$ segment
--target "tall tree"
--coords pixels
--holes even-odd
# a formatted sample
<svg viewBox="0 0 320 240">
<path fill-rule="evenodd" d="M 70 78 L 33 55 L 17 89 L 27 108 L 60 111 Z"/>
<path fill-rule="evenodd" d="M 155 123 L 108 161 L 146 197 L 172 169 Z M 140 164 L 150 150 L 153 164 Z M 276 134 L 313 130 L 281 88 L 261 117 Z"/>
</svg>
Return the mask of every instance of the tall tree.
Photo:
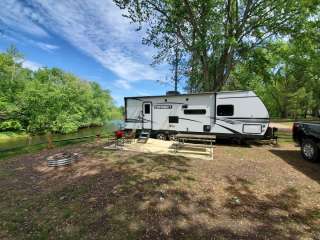
<svg viewBox="0 0 320 240">
<path fill-rule="evenodd" d="M 127 10 L 126 17 L 146 28 L 146 35 L 143 42 L 147 44 L 152 44 L 159 49 L 159 54 L 163 55 L 170 49 L 174 49 L 177 37 L 189 57 L 189 76 L 191 80 L 191 89 L 198 90 L 220 90 L 229 77 L 231 71 L 239 60 L 250 50 L 262 44 L 267 40 L 291 33 L 309 13 L 310 7 L 318 3 L 318 0 L 280 0 L 276 1 L 272 0 L 153 0 L 114 0 L 119 7 Z"/>
<path fill-rule="evenodd" d="M 320 105 L 320 74 L 315 67 L 320 64 L 320 45 L 318 45 L 308 37 L 304 38 L 300 37 L 294 40 L 273 42 L 262 48 L 255 49 L 246 60 L 239 64 L 237 66 L 231 75 L 232 80 L 223 88 L 228 90 L 239 89 L 246 89 L 255 90 L 257 94 L 261 96 L 266 104 L 272 116 L 287 118 L 288 116 L 295 118 L 310 115 L 316 116 Z"/>
</svg>

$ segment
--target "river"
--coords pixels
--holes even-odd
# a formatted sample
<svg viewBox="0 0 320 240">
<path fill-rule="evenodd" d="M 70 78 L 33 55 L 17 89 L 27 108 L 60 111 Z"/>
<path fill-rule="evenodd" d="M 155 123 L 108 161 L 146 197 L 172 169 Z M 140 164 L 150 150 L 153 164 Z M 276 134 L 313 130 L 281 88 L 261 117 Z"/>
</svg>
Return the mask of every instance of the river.
<svg viewBox="0 0 320 240">
<path fill-rule="evenodd" d="M 107 135 L 118 129 L 123 125 L 122 121 L 114 121 L 107 123 L 101 127 L 97 127 L 83 128 L 74 133 L 66 134 L 53 134 L 53 141 L 60 141 L 74 139 L 84 138 L 92 136 L 96 136 L 98 133 L 102 136 Z M 12 149 L 20 148 L 39 144 L 46 143 L 47 139 L 46 135 L 27 135 L 23 137 L 19 136 L 20 137 L 13 137 L 8 139 L 4 141 L 0 141 L 0 151 L 6 151 Z"/>
</svg>

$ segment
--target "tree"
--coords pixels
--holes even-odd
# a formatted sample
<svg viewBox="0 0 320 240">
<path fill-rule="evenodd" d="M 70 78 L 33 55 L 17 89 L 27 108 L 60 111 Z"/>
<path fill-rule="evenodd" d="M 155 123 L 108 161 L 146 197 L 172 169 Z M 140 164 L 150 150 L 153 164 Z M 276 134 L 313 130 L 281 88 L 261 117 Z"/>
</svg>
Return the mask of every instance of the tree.
<svg viewBox="0 0 320 240">
<path fill-rule="evenodd" d="M 14 45 L 11 45 L 7 50 L 8 55 L 12 57 L 13 61 L 13 65 L 11 77 L 11 81 L 15 81 L 14 80 L 16 73 L 16 64 L 20 64 L 19 63 L 23 58 L 23 56 L 17 49 Z"/>
<path fill-rule="evenodd" d="M 310 13 L 310 9 L 319 1 L 283 0 L 274 1 L 270 0 L 167 0 L 162 1 L 154 0 L 114 0 L 119 7 L 128 10 L 126 16 L 139 25 L 139 29 L 146 26 L 146 37 L 142 40 L 146 44 L 150 44 L 159 49 L 159 54 L 163 55 L 170 49 L 174 49 L 177 38 L 189 57 L 188 64 L 190 68 L 189 75 L 190 79 L 189 88 L 197 91 L 206 90 L 220 90 L 228 79 L 232 70 L 239 61 L 251 50 L 271 39 L 286 35 L 293 32 Z"/>
<path fill-rule="evenodd" d="M 320 103 L 320 75 L 316 68 L 320 62 L 319 54 L 320 50 L 320 45 L 310 39 L 307 34 L 306 38 L 299 37 L 288 41 L 284 41 L 272 42 L 263 48 L 257 48 L 251 54 L 247 56 L 246 60 L 239 64 L 231 74 L 232 80 L 223 88 L 228 90 L 239 89 L 255 90 L 258 95 L 263 99 L 267 106 L 271 115 L 284 118 L 290 117 L 294 118 L 303 117 L 310 115 L 316 116 Z"/>
<path fill-rule="evenodd" d="M 26 83 L 31 77 L 31 71 L 27 69 L 23 69 L 21 66 L 22 54 L 20 54 L 14 46 L 11 46 L 6 53 L 0 55 L 0 116 L 0 120 L 5 121 L 0 123 L 1 125 L 7 127 L 0 127 L 2 130 L 10 128 L 7 126 L 17 126 L 16 131 L 22 127 L 16 124 L 17 116 L 19 113 L 16 103 L 17 95 L 24 87 Z M 11 130 L 14 127 L 10 127 Z"/>
<path fill-rule="evenodd" d="M 119 117 L 121 110 L 115 106 L 108 90 L 104 90 L 96 83 L 84 81 L 73 75 L 65 72 L 57 68 L 42 68 L 37 71 L 33 71 L 23 68 L 20 61 L 17 61 L 17 56 L 20 56 L 16 49 L 11 48 L 15 50 L 0 54 L 0 131 L 8 131 L 25 130 L 30 133 L 37 134 L 48 133 L 49 147 L 52 141 L 51 137 L 52 133 L 68 133 L 77 131 L 80 127 L 100 126 L 113 117 Z"/>
</svg>

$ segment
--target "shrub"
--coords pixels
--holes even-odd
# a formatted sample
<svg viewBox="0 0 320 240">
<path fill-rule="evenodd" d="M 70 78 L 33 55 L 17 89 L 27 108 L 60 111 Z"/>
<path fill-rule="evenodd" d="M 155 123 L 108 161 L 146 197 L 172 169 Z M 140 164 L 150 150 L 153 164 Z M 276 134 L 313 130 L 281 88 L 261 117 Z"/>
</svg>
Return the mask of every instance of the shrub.
<svg viewBox="0 0 320 240">
<path fill-rule="evenodd" d="M 15 120 L 7 120 L 0 123 L 0 131 L 18 131 L 22 130 L 22 126 L 19 121 Z"/>
</svg>

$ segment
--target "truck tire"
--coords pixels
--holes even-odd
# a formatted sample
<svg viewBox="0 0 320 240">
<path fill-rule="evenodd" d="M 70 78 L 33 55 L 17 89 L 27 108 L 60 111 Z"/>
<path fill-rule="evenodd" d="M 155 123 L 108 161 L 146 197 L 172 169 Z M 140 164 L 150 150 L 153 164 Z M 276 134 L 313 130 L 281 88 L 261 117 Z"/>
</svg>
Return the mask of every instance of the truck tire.
<svg viewBox="0 0 320 240">
<path fill-rule="evenodd" d="M 309 139 L 305 139 L 302 141 L 301 148 L 301 153 L 304 158 L 305 159 L 312 162 L 317 162 L 319 159 L 319 148 L 315 142 L 313 140 Z"/>
</svg>

